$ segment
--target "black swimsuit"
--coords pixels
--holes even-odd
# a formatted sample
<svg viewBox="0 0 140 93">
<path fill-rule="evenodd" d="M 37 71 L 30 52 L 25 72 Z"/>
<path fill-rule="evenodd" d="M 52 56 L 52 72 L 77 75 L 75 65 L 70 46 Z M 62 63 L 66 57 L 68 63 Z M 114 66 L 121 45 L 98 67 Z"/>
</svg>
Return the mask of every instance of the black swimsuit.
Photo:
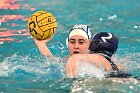
<svg viewBox="0 0 140 93">
<path fill-rule="evenodd" d="M 109 58 L 105 56 L 104 56 L 110 63 L 112 67 L 112 70 L 116 71 L 120 71 L 119 70 L 116 64 Z"/>
<path fill-rule="evenodd" d="M 105 75 L 105 77 L 109 78 L 112 77 L 123 78 L 127 78 L 131 76 L 132 76 L 132 75 L 126 72 L 119 70 L 117 66 L 110 58 L 106 57 L 105 57 L 110 63 L 112 67 L 112 70 L 114 70 L 110 72 Z"/>
</svg>

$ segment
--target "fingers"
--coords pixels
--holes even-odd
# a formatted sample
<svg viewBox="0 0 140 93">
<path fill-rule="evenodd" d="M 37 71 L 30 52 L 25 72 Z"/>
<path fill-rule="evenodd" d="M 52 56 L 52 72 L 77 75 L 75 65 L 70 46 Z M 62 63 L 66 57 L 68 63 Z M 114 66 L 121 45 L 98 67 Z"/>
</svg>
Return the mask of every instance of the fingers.
<svg viewBox="0 0 140 93">
<path fill-rule="evenodd" d="M 35 38 L 33 38 L 36 44 L 45 44 L 50 41 L 53 37 L 53 36 L 49 38 L 44 40 L 39 40 Z"/>
<path fill-rule="evenodd" d="M 74 62 L 68 62 L 66 65 L 66 70 L 68 78 L 77 78 L 78 76 L 78 64 L 77 64 Z"/>
<path fill-rule="evenodd" d="M 66 70 L 67 76 L 68 78 L 72 78 L 72 72 L 71 74 L 72 70 L 71 68 L 68 63 L 67 65 L 66 63 Z"/>
<path fill-rule="evenodd" d="M 74 66 L 74 71 L 73 69 L 74 77 L 77 78 L 78 76 L 78 64 Z"/>
</svg>

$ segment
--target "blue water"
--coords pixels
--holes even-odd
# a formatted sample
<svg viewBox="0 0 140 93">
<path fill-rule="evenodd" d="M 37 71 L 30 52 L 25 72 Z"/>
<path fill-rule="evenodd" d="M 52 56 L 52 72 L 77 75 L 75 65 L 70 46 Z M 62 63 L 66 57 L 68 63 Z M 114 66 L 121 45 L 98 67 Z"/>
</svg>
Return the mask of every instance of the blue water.
<svg viewBox="0 0 140 93">
<path fill-rule="evenodd" d="M 140 11 L 139 13 L 140 5 L 140 0 L 56 0 L 58 1 L 52 0 L 0 0 L 0 92 L 3 93 L 70 93 L 68 92 L 77 93 L 140 93 L 140 81 L 138 80 L 135 81 L 131 80 L 120 80 L 100 79 L 95 76 L 97 78 L 88 78 L 84 77 L 77 79 L 70 79 L 66 78 L 65 65 L 66 62 L 65 57 L 68 56 L 68 52 L 67 48 L 65 44 L 65 40 L 67 36 L 69 31 L 74 24 L 87 24 L 91 28 L 92 34 L 103 31 L 111 32 L 117 35 L 119 39 L 119 47 L 117 52 L 113 57 L 114 61 L 123 64 L 125 67 L 125 71 L 132 74 L 132 76 L 140 78 L 140 41 Z M 53 38 L 48 44 L 48 46 L 52 52 L 57 57 L 53 58 L 49 58 L 41 56 L 33 40 L 27 32 L 27 19 L 30 15 L 39 10 L 45 10 L 50 12 L 54 14 L 57 20 L 58 26 L 56 33 Z M 98 69 L 97 72 L 98 76 L 102 76 Z"/>
</svg>

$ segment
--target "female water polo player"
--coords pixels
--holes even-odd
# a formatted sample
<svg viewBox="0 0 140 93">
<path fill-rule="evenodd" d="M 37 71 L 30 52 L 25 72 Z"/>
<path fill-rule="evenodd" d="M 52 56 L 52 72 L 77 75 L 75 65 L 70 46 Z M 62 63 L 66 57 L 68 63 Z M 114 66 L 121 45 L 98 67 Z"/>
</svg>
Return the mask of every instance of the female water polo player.
<svg viewBox="0 0 140 93">
<path fill-rule="evenodd" d="M 67 48 L 68 46 L 70 56 L 74 54 L 87 54 L 88 52 L 88 50 L 90 42 L 91 37 L 91 33 L 88 26 L 86 25 L 74 25 L 70 32 L 69 33 L 68 37 L 66 41 L 67 45 L 68 45 Z M 41 54 L 45 56 L 53 56 L 51 52 L 47 46 L 46 47 L 46 43 L 50 41 L 52 38 L 50 38 L 45 40 L 41 40 L 33 39 L 35 40 L 35 44 L 36 44 Z"/>
</svg>

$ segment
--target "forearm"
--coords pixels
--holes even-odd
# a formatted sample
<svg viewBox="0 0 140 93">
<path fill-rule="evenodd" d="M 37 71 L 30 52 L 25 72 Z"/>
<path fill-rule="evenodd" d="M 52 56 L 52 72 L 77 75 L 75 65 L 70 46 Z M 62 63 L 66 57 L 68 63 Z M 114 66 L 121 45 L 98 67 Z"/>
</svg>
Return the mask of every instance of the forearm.
<svg viewBox="0 0 140 93">
<path fill-rule="evenodd" d="M 35 42 L 35 43 L 38 48 L 40 52 L 43 56 L 53 56 L 51 52 L 48 48 L 45 43 L 39 43 Z"/>
<path fill-rule="evenodd" d="M 96 54 L 78 54 L 76 55 L 72 55 L 72 58 L 70 59 L 75 59 L 79 62 L 87 62 L 95 66 L 103 68 L 105 70 L 110 70 L 111 68 L 110 64 L 109 63 L 105 58 L 100 55 Z"/>
<path fill-rule="evenodd" d="M 92 63 L 95 64 L 95 59 L 94 61 L 95 57 L 95 55 L 93 59 L 93 56 L 90 54 L 76 54 L 72 55 L 69 59 L 75 59 L 75 61 L 82 62 L 88 62 L 92 64 Z"/>
</svg>

